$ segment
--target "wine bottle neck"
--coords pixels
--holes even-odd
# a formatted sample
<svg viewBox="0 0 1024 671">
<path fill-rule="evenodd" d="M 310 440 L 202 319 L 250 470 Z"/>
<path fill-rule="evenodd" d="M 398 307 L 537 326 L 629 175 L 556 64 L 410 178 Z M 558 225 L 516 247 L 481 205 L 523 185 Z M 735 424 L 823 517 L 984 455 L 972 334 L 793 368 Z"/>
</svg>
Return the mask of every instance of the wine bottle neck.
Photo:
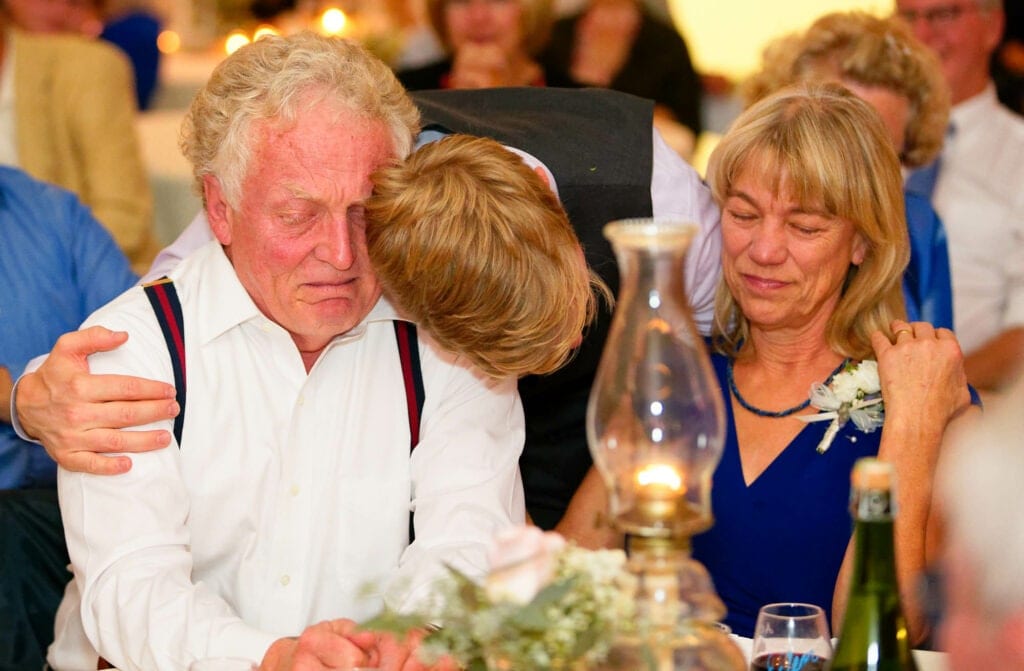
<svg viewBox="0 0 1024 671">
<path fill-rule="evenodd" d="M 855 525 L 855 549 L 853 582 L 854 588 L 895 589 L 897 584 L 895 565 L 893 529 L 893 522 L 890 518 L 877 520 L 858 520 Z"/>
</svg>

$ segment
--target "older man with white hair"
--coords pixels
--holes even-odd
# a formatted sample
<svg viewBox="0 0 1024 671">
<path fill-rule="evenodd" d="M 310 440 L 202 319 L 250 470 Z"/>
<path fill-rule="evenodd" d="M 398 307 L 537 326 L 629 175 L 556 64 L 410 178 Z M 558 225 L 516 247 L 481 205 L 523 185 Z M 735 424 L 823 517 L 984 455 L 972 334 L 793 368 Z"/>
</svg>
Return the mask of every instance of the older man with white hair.
<svg viewBox="0 0 1024 671">
<path fill-rule="evenodd" d="M 133 456 L 133 469 L 114 478 L 60 470 L 57 484 L 74 577 L 58 613 L 49 664 L 61 671 L 107 668 L 177 671 L 204 657 L 231 656 L 262 660 L 262 669 L 379 667 L 392 670 L 421 668 L 369 634 L 354 631 L 354 621 L 375 614 L 385 601 L 399 609 L 423 596 L 445 563 L 475 574 L 486 570 L 486 548 L 494 532 L 525 519 L 518 463 L 525 423 L 513 379 L 493 380 L 410 328 L 386 299 L 368 258 L 364 211 L 374 170 L 410 153 L 419 113 L 387 67 L 355 44 L 306 33 L 286 38 L 264 38 L 225 59 L 192 104 L 182 135 L 214 238 L 168 273 L 170 282 L 132 289 L 88 319 L 130 334 L 123 347 L 89 357 L 92 371 L 176 382 L 181 410 L 169 448 Z M 423 393 L 413 393 L 409 380 L 419 378 Z M 172 428 L 167 420 L 139 428 Z"/>
</svg>

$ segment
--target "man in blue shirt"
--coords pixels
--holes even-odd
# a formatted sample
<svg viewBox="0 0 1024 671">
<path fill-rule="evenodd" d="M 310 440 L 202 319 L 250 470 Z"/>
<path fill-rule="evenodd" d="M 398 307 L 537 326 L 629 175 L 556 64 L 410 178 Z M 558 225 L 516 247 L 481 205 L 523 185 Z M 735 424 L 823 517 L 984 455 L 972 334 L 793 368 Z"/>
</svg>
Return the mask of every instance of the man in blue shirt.
<svg viewBox="0 0 1024 671">
<path fill-rule="evenodd" d="M 17 379 L 30 359 L 49 350 L 61 334 L 76 329 L 89 314 L 134 284 L 137 280 L 124 256 L 111 237 L 75 195 L 62 189 L 36 180 L 19 170 L 0 166 L 0 288 L 0 395 L 0 489 L 51 487 L 55 484 L 56 466 L 40 445 L 24 441 L 17 436 L 10 422 L 10 401 L 13 379 Z"/>
</svg>

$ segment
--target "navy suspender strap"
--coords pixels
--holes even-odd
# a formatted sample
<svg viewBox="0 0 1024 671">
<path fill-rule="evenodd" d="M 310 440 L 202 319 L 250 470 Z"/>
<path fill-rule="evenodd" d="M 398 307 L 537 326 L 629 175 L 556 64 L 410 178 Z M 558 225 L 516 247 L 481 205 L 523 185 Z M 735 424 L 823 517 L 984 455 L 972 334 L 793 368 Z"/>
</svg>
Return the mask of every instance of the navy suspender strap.
<svg viewBox="0 0 1024 671">
<path fill-rule="evenodd" d="M 419 441 L 420 422 L 425 395 L 420 361 L 416 326 L 409 322 L 395 320 L 393 323 L 400 356 L 406 399 L 410 432 L 410 452 L 416 447 Z"/>
<path fill-rule="evenodd" d="M 407 405 L 410 434 L 410 453 L 415 449 L 419 441 L 419 435 L 420 423 L 425 396 L 420 361 L 416 326 L 409 322 L 395 320 L 393 323 L 400 357 Z M 410 510 L 409 521 L 409 544 L 415 539 L 413 514 Z"/>
<path fill-rule="evenodd" d="M 174 377 L 174 382 L 179 412 L 174 421 L 173 433 L 180 449 L 182 439 L 182 432 L 185 413 L 186 383 L 185 353 L 182 310 L 173 281 L 165 276 L 143 286 L 161 328 L 170 356 Z"/>
</svg>

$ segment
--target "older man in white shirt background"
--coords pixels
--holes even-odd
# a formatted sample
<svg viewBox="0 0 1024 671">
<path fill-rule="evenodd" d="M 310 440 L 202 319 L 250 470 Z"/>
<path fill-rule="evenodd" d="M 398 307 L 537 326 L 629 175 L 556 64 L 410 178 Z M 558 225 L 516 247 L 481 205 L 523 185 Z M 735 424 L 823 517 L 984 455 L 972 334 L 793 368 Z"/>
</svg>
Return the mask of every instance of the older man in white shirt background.
<svg viewBox="0 0 1024 671">
<path fill-rule="evenodd" d="M 1002 0 L 897 0 L 897 12 L 911 25 L 917 37 L 937 53 L 952 94 L 950 129 L 939 163 L 918 176 L 911 175 L 907 188 L 931 199 L 947 230 L 953 294 L 955 330 L 966 357 L 965 364 L 969 382 L 982 391 L 1003 388 L 1024 366 L 1024 164 L 1024 120 L 999 103 L 989 70 L 990 59 L 999 44 L 1005 21 Z"/>
</svg>

